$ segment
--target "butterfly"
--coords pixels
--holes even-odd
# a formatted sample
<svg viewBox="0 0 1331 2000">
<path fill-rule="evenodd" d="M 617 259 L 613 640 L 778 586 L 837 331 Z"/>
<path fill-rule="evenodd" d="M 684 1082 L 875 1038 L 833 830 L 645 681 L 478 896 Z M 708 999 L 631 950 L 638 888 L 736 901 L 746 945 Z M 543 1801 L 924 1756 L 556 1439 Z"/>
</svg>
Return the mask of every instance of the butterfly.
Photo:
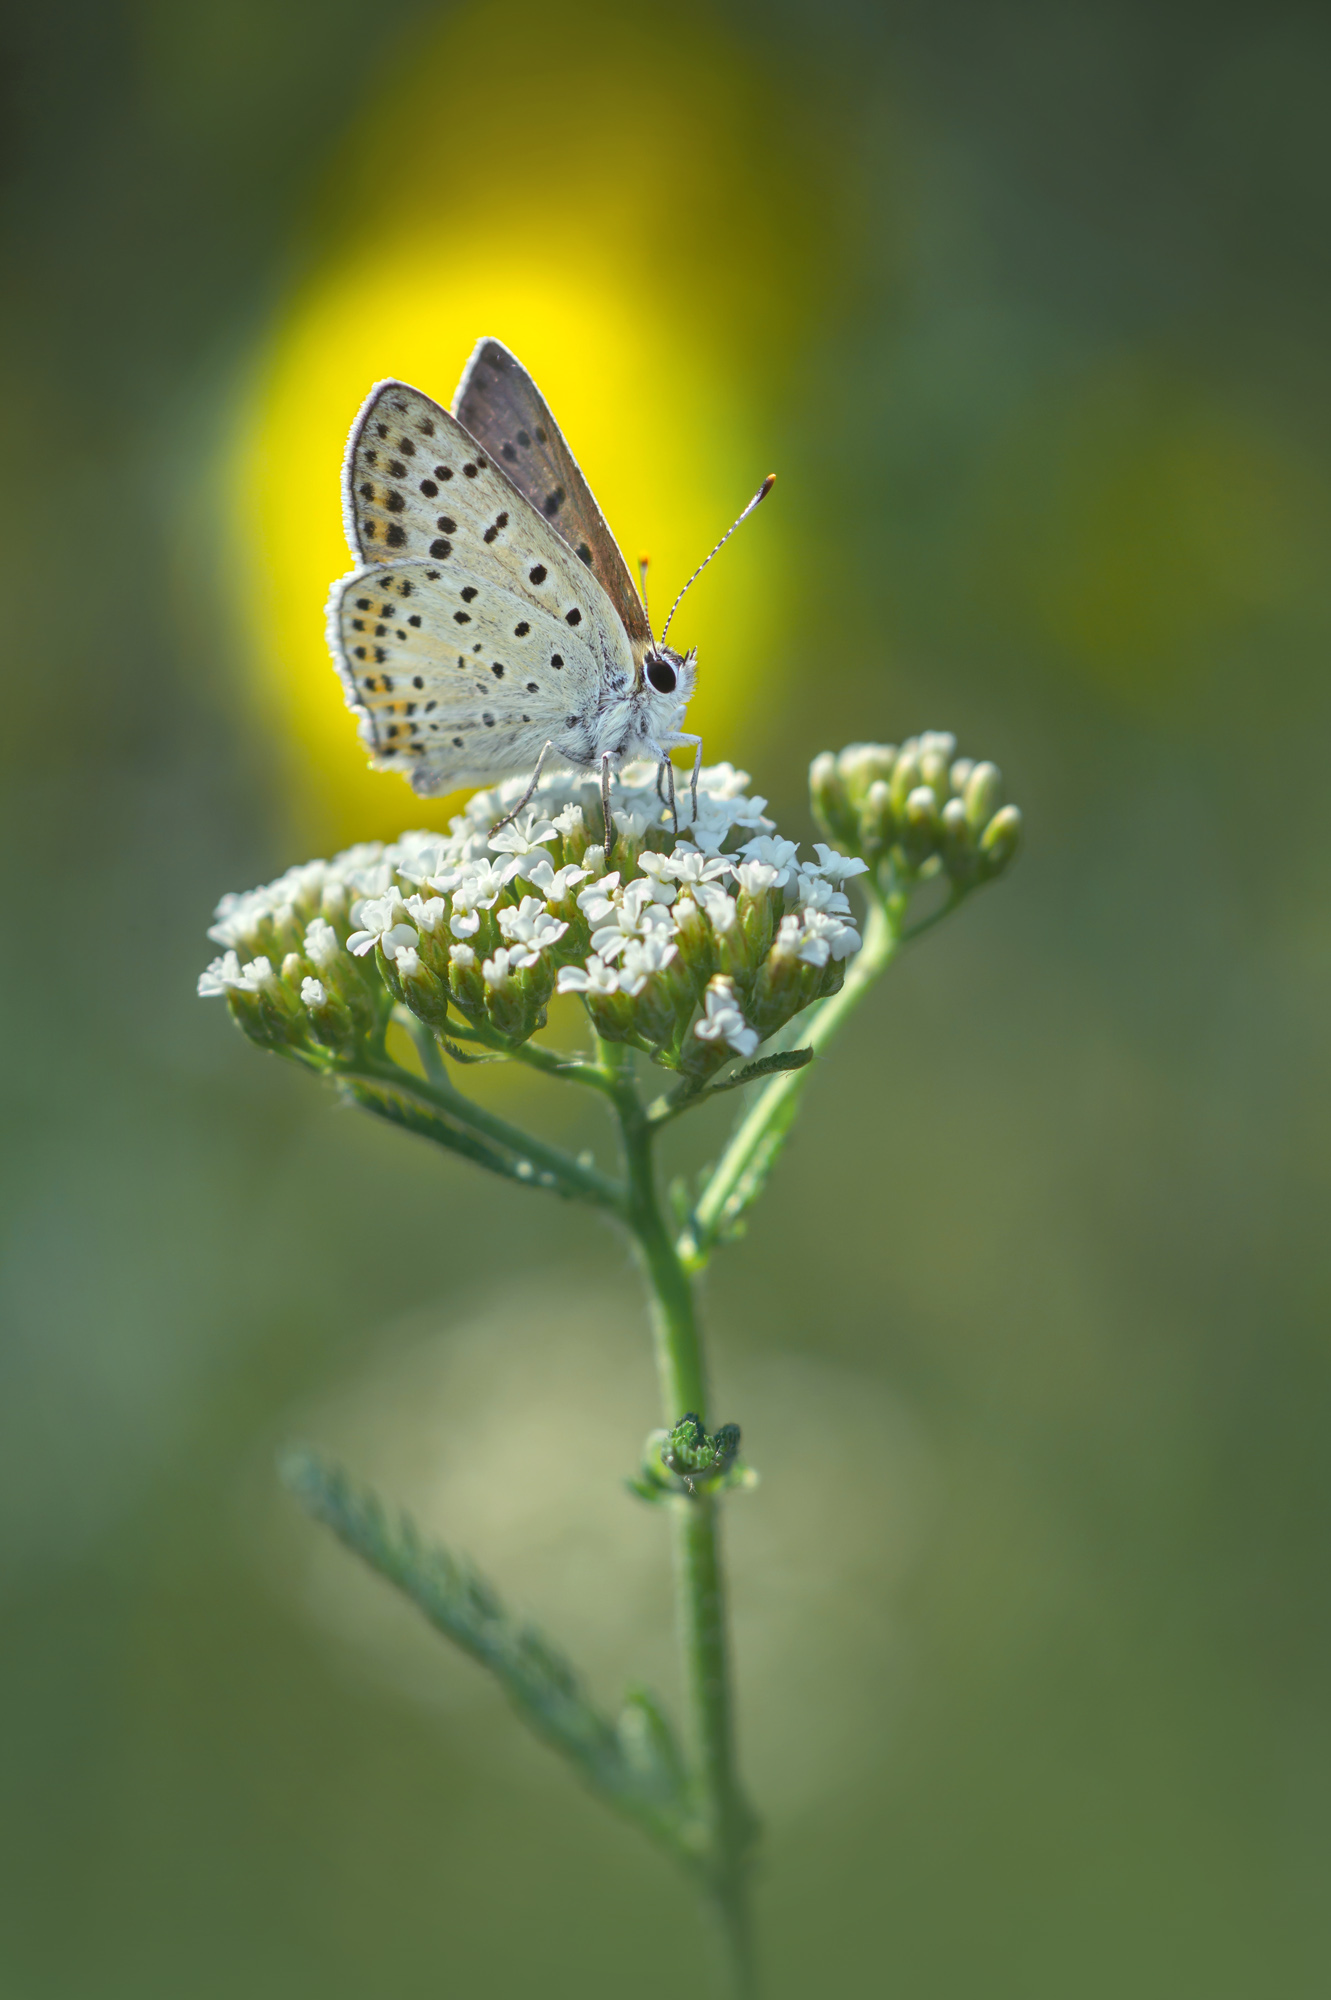
<svg viewBox="0 0 1331 2000">
<path fill-rule="evenodd" d="M 501 342 L 486 337 L 473 350 L 449 412 L 404 381 L 384 380 L 373 387 L 351 429 L 343 471 L 344 522 L 357 568 L 333 586 L 328 609 L 328 643 L 373 767 L 401 772 L 420 796 L 434 796 L 531 769 L 530 798 L 545 762 L 600 773 L 609 834 L 609 772 L 644 754 L 658 760 L 674 801 L 673 748 L 694 747 L 694 796 L 703 744 L 680 728 L 695 684 L 696 654 L 671 648 L 653 635 L 645 603 L 576 461 L 530 374 Z M 717 548 L 770 490 L 772 475 Z"/>
</svg>

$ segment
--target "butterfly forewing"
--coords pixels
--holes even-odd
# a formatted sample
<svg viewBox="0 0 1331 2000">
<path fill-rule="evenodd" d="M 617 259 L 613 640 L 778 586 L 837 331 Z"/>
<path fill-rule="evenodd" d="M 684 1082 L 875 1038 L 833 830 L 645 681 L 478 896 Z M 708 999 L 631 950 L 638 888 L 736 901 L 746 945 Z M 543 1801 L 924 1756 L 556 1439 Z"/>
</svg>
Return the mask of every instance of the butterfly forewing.
<svg viewBox="0 0 1331 2000">
<path fill-rule="evenodd" d="M 367 567 L 334 587 L 328 632 L 348 696 L 376 762 L 408 774 L 419 793 L 440 792 L 533 764 L 548 739 L 568 762 L 583 763 L 593 757 L 589 728 L 599 705 L 633 679 L 634 657 L 623 621 L 598 580 L 454 417 L 407 384 L 389 380 L 372 391 L 352 431 L 343 480 L 348 537 Z"/>
<path fill-rule="evenodd" d="M 406 775 L 420 795 L 434 795 L 534 765 L 547 740 L 553 743 L 558 761 L 581 766 L 595 761 L 594 734 L 604 678 L 595 631 L 571 627 L 557 611 L 534 600 L 535 590 L 516 588 L 490 568 L 429 560 L 366 568 L 335 586 L 330 608 L 330 637 L 348 697 L 375 765 Z M 616 671 L 631 673 L 626 645 Z"/>
<path fill-rule="evenodd" d="M 574 624 L 607 625 L 622 622 L 598 583 L 560 537 L 451 415 L 404 383 L 388 381 L 372 390 L 352 432 L 345 470 L 344 491 L 348 538 L 366 564 L 429 557 L 442 566 L 464 566 L 501 575 Z"/>
<path fill-rule="evenodd" d="M 480 341 L 467 364 L 453 406 L 454 415 L 604 586 L 630 638 L 636 659 L 652 642 L 646 614 L 626 564 L 583 475 L 534 381 L 513 354 L 495 339 Z"/>
</svg>

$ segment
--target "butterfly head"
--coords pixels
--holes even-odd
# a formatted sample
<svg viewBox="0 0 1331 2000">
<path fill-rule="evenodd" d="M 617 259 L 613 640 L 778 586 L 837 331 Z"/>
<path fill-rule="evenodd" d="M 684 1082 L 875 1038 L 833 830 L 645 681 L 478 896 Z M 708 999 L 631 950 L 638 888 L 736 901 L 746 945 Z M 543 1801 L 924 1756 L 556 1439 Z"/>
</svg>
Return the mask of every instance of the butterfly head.
<svg viewBox="0 0 1331 2000">
<path fill-rule="evenodd" d="M 694 691 L 696 676 L 696 650 L 683 654 L 668 646 L 656 641 L 642 657 L 639 701 L 649 737 L 656 738 L 669 734 L 679 728 L 687 704 Z"/>
<path fill-rule="evenodd" d="M 643 674 L 646 687 L 650 692 L 663 697 L 675 696 L 679 702 L 687 702 L 694 690 L 696 649 L 684 655 L 664 644 L 654 643 L 643 656 Z"/>
</svg>

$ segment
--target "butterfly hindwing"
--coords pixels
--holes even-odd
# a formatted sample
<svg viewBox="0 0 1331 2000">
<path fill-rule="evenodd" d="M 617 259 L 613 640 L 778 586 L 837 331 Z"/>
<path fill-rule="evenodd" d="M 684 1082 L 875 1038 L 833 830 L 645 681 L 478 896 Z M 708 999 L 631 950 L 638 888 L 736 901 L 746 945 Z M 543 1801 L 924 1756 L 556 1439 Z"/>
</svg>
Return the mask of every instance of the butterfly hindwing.
<svg viewBox="0 0 1331 2000">
<path fill-rule="evenodd" d="M 540 586 L 515 586 L 489 562 L 470 567 L 428 559 L 365 568 L 335 585 L 329 607 L 329 638 L 362 738 L 376 766 L 406 775 L 419 794 L 429 796 L 533 766 L 547 740 L 553 742 L 557 761 L 583 767 L 595 761 L 595 725 L 606 689 L 628 681 L 633 667 L 624 640 L 619 660 L 606 663 L 595 627 L 571 627 L 555 608 L 540 601 Z"/>
<path fill-rule="evenodd" d="M 580 469 L 534 381 L 513 354 L 497 340 L 481 339 L 466 366 L 452 408 L 457 419 L 604 586 L 628 634 L 637 658 L 652 642 L 646 614 L 626 563 Z"/>
</svg>

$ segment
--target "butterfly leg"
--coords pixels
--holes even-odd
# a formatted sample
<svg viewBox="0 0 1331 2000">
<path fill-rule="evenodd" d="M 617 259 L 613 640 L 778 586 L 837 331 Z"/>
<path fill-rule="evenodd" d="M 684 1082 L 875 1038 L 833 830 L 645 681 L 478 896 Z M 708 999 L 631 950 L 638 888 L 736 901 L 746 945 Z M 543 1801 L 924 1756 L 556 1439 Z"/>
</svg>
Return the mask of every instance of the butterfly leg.
<svg viewBox="0 0 1331 2000">
<path fill-rule="evenodd" d="M 608 864 L 612 856 L 615 836 L 610 804 L 610 752 L 602 754 L 601 763 L 601 790 L 603 809 L 605 856 Z"/>
<path fill-rule="evenodd" d="M 668 756 L 663 756 L 661 772 L 658 776 L 658 786 L 661 773 L 666 776 L 667 802 L 672 814 L 674 837 L 678 839 L 679 830 L 674 767 Z"/>
<path fill-rule="evenodd" d="M 695 753 L 690 783 L 693 818 L 697 819 L 697 803 L 698 785 L 702 762 L 703 740 L 700 736 L 678 733 L 671 739 L 673 745 L 694 745 Z"/>
<path fill-rule="evenodd" d="M 554 747 L 552 740 L 547 740 L 539 755 L 529 784 L 515 807 L 494 823 L 490 830 L 492 835 L 516 819 L 534 795 L 545 760 Z"/>
</svg>

